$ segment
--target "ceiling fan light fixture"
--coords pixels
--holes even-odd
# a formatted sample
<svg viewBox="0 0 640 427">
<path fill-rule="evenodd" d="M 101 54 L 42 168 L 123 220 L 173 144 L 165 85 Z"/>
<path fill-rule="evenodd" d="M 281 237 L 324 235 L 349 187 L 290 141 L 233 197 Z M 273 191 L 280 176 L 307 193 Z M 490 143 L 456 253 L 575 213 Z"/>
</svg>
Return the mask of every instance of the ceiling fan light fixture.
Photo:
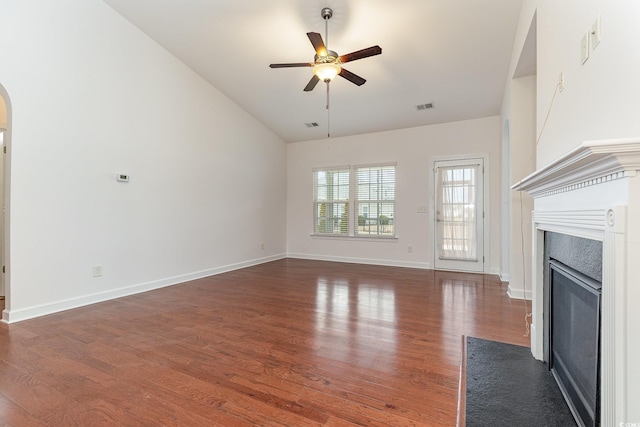
<svg viewBox="0 0 640 427">
<path fill-rule="evenodd" d="M 330 87 L 329 83 L 338 75 L 356 85 L 359 86 L 363 85 L 367 80 L 341 67 L 341 64 L 381 54 L 383 49 L 376 45 L 340 56 L 334 51 L 328 50 L 328 20 L 332 17 L 333 13 L 331 8 L 326 7 L 321 10 L 321 15 L 325 22 L 325 37 L 324 41 L 321 34 L 314 32 L 308 32 L 307 35 L 315 51 L 314 62 L 285 63 L 269 64 L 269 68 L 309 67 L 313 67 L 313 76 L 304 88 L 304 92 L 310 92 L 315 88 L 319 81 L 327 83 L 326 88 L 327 104 L 326 102 L 327 118 L 327 136 L 330 137 L 329 97 Z"/>
<path fill-rule="evenodd" d="M 322 81 L 327 83 L 331 81 L 342 71 L 341 67 L 337 64 L 333 63 L 322 63 L 320 64 L 316 64 L 313 69 L 313 73 Z"/>
</svg>

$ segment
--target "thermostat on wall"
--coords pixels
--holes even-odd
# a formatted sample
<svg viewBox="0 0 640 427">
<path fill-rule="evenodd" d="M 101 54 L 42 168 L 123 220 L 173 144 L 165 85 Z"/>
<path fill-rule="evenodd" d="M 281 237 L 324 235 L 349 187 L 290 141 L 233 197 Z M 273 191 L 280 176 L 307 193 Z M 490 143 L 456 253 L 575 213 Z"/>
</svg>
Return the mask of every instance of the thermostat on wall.
<svg viewBox="0 0 640 427">
<path fill-rule="evenodd" d="M 130 178 L 130 176 L 126 174 L 117 174 L 116 177 L 117 181 L 122 182 L 129 182 Z"/>
</svg>

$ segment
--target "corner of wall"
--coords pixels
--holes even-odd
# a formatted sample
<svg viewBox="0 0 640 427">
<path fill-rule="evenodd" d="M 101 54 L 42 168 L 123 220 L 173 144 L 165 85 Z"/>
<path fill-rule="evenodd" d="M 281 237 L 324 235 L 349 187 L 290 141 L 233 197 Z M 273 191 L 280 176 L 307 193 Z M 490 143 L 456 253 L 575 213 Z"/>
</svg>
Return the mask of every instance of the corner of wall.
<svg viewBox="0 0 640 427">
<path fill-rule="evenodd" d="M 507 294 L 511 299 L 526 300 L 532 300 L 532 290 L 528 290 L 521 288 L 515 287 L 515 284 L 510 283 L 508 287 Z"/>
</svg>

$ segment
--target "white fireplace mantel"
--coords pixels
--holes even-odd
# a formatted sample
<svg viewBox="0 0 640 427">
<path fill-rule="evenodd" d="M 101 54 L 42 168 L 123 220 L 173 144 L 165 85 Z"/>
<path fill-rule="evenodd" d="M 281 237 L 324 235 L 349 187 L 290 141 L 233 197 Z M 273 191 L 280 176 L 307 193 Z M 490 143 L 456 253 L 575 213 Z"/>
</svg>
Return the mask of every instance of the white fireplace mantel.
<svg viewBox="0 0 640 427">
<path fill-rule="evenodd" d="M 640 169 L 640 138 L 587 141 L 548 165 L 539 169 L 512 186 L 514 190 L 528 192 L 534 199 L 532 253 L 532 305 L 531 350 L 536 359 L 543 359 L 544 261 L 544 231 L 551 231 L 603 241 L 603 262 L 601 320 L 601 426 L 616 426 L 622 423 L 640 423 L 640 364 L 636 361 L 640 352 L 640 238 L 640 178 L 637 173 Z"/>
<path fill-rule="evenodd" d="M 583 143 L 574 149 L 545 167 L 539 169 L 512 186 L 513 190 L 525 191 L 535 198 L 572 190 L 630 176 L 635 176 L 640 167 L 640 138 L 633 139 L 589 141 Z"/>
</svg>

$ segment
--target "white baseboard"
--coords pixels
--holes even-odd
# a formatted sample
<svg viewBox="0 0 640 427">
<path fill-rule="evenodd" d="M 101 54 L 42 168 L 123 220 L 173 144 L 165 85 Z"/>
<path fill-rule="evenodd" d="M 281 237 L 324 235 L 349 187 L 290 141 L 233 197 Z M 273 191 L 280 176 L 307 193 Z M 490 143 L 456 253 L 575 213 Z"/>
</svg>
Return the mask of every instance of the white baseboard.
<svg viewBox="0 0 640 427">
<path fill-rule="evenodd" d="M 494 275 L 499 277 L 501 276 L 501 272 L 499 268 L 497 267 L 491 267 L 487 273 L 486 274 Z"/>
<path fill-rule="evenodd" d="M 537 345 L 535 337 L 537 332 L 535 323 L 531 323 L 530 327 L 531 345 L 531 351 L 534 358 L 540 361 L 544 361 L 544 356 L 543 349 Z"/>
<path fill-rule="evenodd" d="M 395 260 L 390 260 L 362 258 L 331 256 L 312 254 L 292 253 L 288 253 L 286 257 L 291 258 L 314 260 L 362 264 L 389 266 L 425 269 L 432 269 L 431 263 L 401 261 Z"/>
<path fill-rule="evenodd" d="M 510 298 L 515 299 L 520 299 L 531 300 L 532 298 L 532 291 L 529 289 L 525 290 L 522 288 L 515 288 L 510 284 L 509 284 L 507 293 Z"/>
<path fill-rule="evenodd" d="M 56 301 L 50 303 L 13 310 L 5 309 L 2 313 L 2 322 L 9 323 L 13 323 L 63 311 L 130 295 L 149 291 L 231 271 L 285 258 L 285 254 L 279 254 L 271 256 L 213 268 L 185 274 L 171 277 L 150 282 L 128 286 L 117 289 L 92 294 L 79 297 Z"/>
<path fill-rule="evenodd" d="M 497 275 L 499 275 L 501 281 L 504 282 L 510 282 L 510 275 L 507 273 L 501 273 Z"/>
</svg>

